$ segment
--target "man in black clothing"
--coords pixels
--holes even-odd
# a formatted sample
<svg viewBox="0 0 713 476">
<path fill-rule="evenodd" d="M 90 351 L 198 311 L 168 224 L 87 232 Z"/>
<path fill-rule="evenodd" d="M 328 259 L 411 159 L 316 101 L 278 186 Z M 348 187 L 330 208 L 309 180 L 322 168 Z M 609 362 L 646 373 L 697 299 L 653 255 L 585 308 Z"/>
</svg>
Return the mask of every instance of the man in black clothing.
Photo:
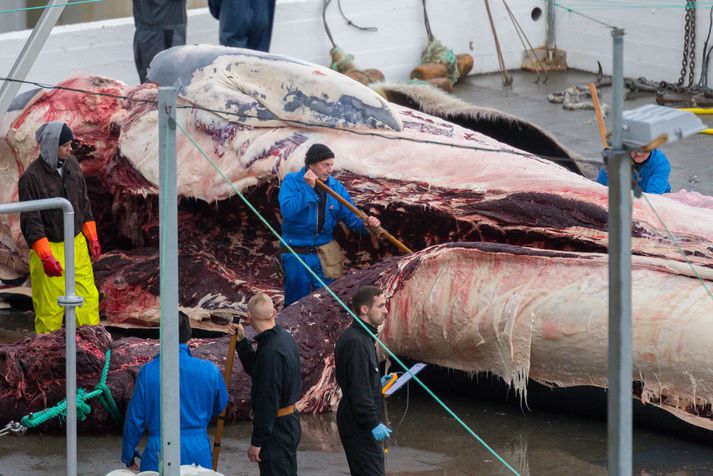
<svg viewBox="0 0 713 476">
<path fill-rule="evenodd" d="M 351 474 L 355 476 L 385 475 L 384 452 L 380 442 L 389 437 L 391 430 L 382 423 L 382 400 L 380 376 L 374 340 L 365 329 L 376 335 L 387 314 L 385 297 L 379 288 L 372 286 L 361 286 L 352 299 L 352 307 L 360 322 L 354 321 L 350 327 L 343 332 L 336 344 L 335 351 L 336 378 L 343 395 L 338 408 L 337 421 L 340 438 L 345 451 Z"/>
<path fill-rule="evenodd" d="M 248 453 L 249 461 L 258 462 L 261 476 L 283 475 L 292 476 L 297 474 L 296 454 L 301 435 L 300 417 L 295 408 L 295 403 L 300 399 L 301 389 L 300 357 L 297 346 L 292 336 L 275 322 L 275 310 L 271 299 L 263 293 L 258 293 L 249 300 L 248 307 L 248 315 L 247 324 L 253 327 L 258 333 L 255 337 L 257 344 L 257 350 L 253 350 L 240 324 L 235 325 L 238 342 L 237 351 L 243 367 L 252 379 L 251 401 L 253 416 L 253 427 L 251 443 Z"/>
</svg>

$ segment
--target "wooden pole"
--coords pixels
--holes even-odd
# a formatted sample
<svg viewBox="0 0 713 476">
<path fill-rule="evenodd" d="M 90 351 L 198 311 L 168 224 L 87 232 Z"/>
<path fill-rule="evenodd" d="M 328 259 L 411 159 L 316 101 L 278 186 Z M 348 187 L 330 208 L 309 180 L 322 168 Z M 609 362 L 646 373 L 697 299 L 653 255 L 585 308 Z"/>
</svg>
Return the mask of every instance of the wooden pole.
<svg viewBox="0 0 713 476">
<path fill-rule="evenodd" d="M 599 101 L 597 90 L 594 82 L 590 82 L 588 86 L 591 94 L 592 100 L 594 107 L 599 129 L 602 142 L 604 148 L 608 148 L 606 127 L 602 113 Z"/>
<path fill-rule="evenodd" d="M 356 215 L 366 224 L 368 216 L 365 213 L 354 206 L 334 191 L 319 179 L 315 179 L 316 185 L 317 185 L 331 195 Z M 411 250 L 395 237 L 381 227 L 378 228 L 380 236 L 384 236 L 393 244 L 406 254 L 410 254 L 414 252 Z"/>
<path fill-rule="evenodd" d="M 217 467 L 220 451 L 222 436 L 226 413 L 227 413 L 227 404 L 226 407 L 217 418 L 216 432 L 213 447 L 212 462 L 213 470 L 217 472 Z M 226 387 L 229 391 L 231 380 L 231 376 L 237 342 L 237 337 L 234 333 L 230 339 L 226 365 L 224 373 L 224 379 Z"/>
</svg>

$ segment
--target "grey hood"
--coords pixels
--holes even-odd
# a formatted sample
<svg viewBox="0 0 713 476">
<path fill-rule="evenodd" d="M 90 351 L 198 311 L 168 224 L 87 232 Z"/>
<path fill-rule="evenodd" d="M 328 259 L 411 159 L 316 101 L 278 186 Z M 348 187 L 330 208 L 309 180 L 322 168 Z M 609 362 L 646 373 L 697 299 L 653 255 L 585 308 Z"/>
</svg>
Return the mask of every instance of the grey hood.
<svg viewBox="0 0 713 476">
<path fill-rule="evenodd" d="M 53 170 L 57 168 L 59 140 L 64 123 L 60 121 L 52 121 L 44 124 L 38 128 L 35 134 L 36 140 L 40 146 L 40 153 L 42 160 L 50 166 Z"/>
</svg>

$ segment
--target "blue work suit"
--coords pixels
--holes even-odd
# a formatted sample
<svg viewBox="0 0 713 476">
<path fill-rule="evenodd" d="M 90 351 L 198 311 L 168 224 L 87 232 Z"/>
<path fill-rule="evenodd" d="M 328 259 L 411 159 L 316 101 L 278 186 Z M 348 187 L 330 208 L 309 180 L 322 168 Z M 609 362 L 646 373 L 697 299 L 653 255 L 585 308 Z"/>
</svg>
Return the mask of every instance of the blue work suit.
<svg viewBox="0 0 713 476">
<path fill-rule="evenodd" d="M 670 193 L 671 189 L 669 178 L 671 170 L 670 162 L 664 154 L 656 148 L 650 154 L 647 160 L 640 164 L 633 164 L 632 175 L 632 181 L 636 181 L 638 171 L 638 185 L 644 193 L 658 194 Z M 608 177 L 606 168 L 601 168 L 597 178 L 597 182 L 604 185 L 608 185 Z"/>
<path fill-rule="evenodd" d="M 308 253 L 298 252 L 299 256 L 317 275 L 326 284 L 330 284 L 333 280 L 325 278 L 315 247 L 323 245 L 333 240 L 333 231 L 339 221 L 343 222 L 352 230 L 367 234 L 366 225 L 352 212 L 335 198 L 327 193 L 323 228 L 317 231 L 318 211 L 320 201 L 318 193 L 305 182 L 303 177 L 307 169 L 303 167 L 300 171 L 288 174 L 283 180 L 279 193 L 279 200 L 282 217 L 282 237 L 291 246 L 310 249 Z M 292 253 L 282 252 L 281 261 L 285 277 L 284 281 L 285 307 L 323 286 L 303 266 Z M 347 191 L 341 183 L 330 176 L 325 182 L 330 188 L 349 202 L 354 204 Z"/>
<path fill-rule="evenodd" d="M 209 0 L 208 5 L 212 16 L 219 20 L 219 43 L 224 46 L 245 48 L 268 52 L 270 47 L 275 9 L 275 0 Z"/>
<path fill-rule="evenodd" d="M 219 370 L 212 362 L 192 357 L 186 344 L 179 344 L 179 351 L 181 464 L 195 464 L 207 468 L 212 468 L 212 449 L 206 428 L 212 417 L 220 414 L 228 402 L 228 395 L 223 378 Z M 148 439 L 141 458 L 140 471 L 158 471 L 161 447 L 160 416 L 160 357 L 157 356 L 140 369 L 125 419 L 122 446 L 122 461 L 128 466 L 132 464 L 136 447 L 145 430 L 148 430 Z"/>
</svg>

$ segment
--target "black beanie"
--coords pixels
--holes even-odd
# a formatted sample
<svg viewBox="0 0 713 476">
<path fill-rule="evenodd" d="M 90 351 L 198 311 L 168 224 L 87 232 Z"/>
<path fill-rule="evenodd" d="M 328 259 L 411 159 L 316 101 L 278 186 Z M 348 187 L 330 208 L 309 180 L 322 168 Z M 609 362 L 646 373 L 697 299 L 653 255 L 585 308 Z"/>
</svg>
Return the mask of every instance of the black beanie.
<svg viewBox="0 0 713 476">
<path fill-rule="evenodd" d="M 73 140 L 74 139 L 72 131 L 66 123 L 64 124 L 63 124 L 61 132 L 59 138 L 58 146 L 64 145 L 66 143 Z"/>
<path fill-rule="evenodd" d="M 309 166 L 309 165 L 333 158 L 336 157 L 335 156 L 331 149 L 325 145 L 320 143 L 316 143 L 311 146 L 308 150 L 305 157 L 305 165 Z"/>
<path fill-rule="evenodd" d="M 179 310 L 179 343 L 185 343 L 192 338 L 192 331 L 189 317 L 183 312 Z"/>
</svg>

